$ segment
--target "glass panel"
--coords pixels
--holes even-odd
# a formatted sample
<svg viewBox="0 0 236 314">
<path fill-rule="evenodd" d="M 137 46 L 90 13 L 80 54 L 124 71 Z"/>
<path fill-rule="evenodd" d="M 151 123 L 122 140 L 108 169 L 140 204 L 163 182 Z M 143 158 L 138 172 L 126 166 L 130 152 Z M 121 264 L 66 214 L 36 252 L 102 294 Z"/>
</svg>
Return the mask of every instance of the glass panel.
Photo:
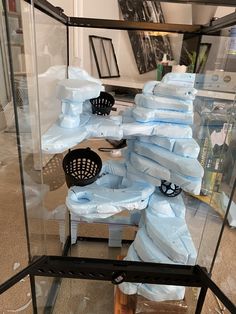
<svg viewBox="0 0 236 314">
<path fill-rule="evenodd" d="M 0 53 L 0 72 L 1 78 L 0 101 L 0 141 L 1 145 L 0 158 L 0 199 L 1 203 L 0 218 L 0 235 L 2 242 L 0 250 L 0 265 L 1 263 L 0 280 L 1 284 L 12 276 L 16 274 L 27 266 L 29 258 L 28 244 L 27 241 L 28 236 L 25 221 L 25 215 L 24 198 L 22 194 L 21 183 L 21 168 L 19 163 L 18 144 L 19 146 L 18 137 L 14 125 L 14 111 L 12 102 L 9 97 L 9 72 L 8 56 L 6 32 L 5 19 L 2 5 L 0 11 L 0 44 L 1 48 Z M 4 307 L 7 299 L 3 299 Z M 18 15 L 16 14 L 13 16 L 18 19 Z M 7 13 L 12 16 L 11 12 Z"/>
<path fill-rule="evenodd" d="M 187 36 L 179 34 L 162 34 L 150 33 L 149 36 L 155 36 L 161 46 L 162 56 L 158 59 L 152 46 L 146 49 L 141 45 L 139 50 L 133 49 L 131 43 L 132 37 L 124 31 L 96 29 L 96 35 L 109 36 L 113 40 L 121 77 L 117 79 L 103 79 L 106 90 L 115 96 L 115 106 L 121 114 L 128 109 L 133 108 L 135 102 L 134 98 L 137 93 L 141 93 L 145 82 L 158 79 L 158 64 L 162 69 L 160 80 L 168 72 L 178 72 L 180 78 L 171 83 L 181 86 L 181 73 L 197 71 L 197 73 L 190 85 L 195 87 L 198 91 L 193 104 L 194 116 L 194 123 L 192 127 L 193 137 L 198 144 L 200 153 L 198 159 L 204 169 L 204 174 L 201 189 L 195 196 L 193 192 L 185 191 L 181 193 L 186 207 L 185 219 L 189 235 L 187 247 L 192 243 L 196 250 L 196 254 L 192 262 L 206 267 L 210 272 L 222 226 L 224 214 L 222 210 L 223 192 L 230 196 L 234 177 L 230 173 L 226 173 L 226 169 L 234 169 L 234 153 L 233 148 L 234 136 L 234 109 L 235 87 L 230 82 L 234 76 L 233 72 L 229 73 L 225 67 L 230 39 L 222 33 L 222 36 L 202 36 L 201 41 L 201 48 L 197 59 L 197 40 L 196 36 L 191 42 Z M 77 244 L 73 246 L 72 255 L 106 258 L 113 257 L 108 253 L 116 250 L 121 253 L 123 249 L 106 248 L 106 244 L 87 241 L 82 241 L 81 236 L 109 237 L 109 229 L 115 221 L 109 218 L 97 221 L 94 225 L 94 221 L 72 216 L 72 238 L 79 236 Z M 92 147 L 102 157 L 103 163 L 107 159 L 112 159 L 113 163 L 121 159 L 110 153 L 101 153 L 96 147 L 110 147 L 107 142 L 105 146 L 98 140 L 91 140 L 83 144 Z M 145 55 L 147 60 L 152 58 L 156 59 L 156 64 L 151 71 L 141 74 L 139 64 L 143 67 Z M 84 28 L 83 33 L 83 46 L 80 47 L 81 55 L 87 55 L 86 51 L 89 44 L 87 35 L 93 34 L 93 30 Z M 86 71 L 93 76 L 99 77 L 87 57 L 81 61 Z M 192 308 L 189 313 L 193 313 L 199 290 L 190 289 L 194 302 L 190 302 Z M 172 60 L 163 60 L 164 53 L 168 52 L 169 47 L 171 48 Z M 168 247 L 167 234 L 171 232 L 171 224 L 166 227 L 165 240 Z M 171 253 L 166 251 L 166 247 L 162 245 L 161 249 L 169 258 Z M 175 95 L 161 95 L 174 100 Z M 138 231 L 137 224 L 129 230 Z M 139 120 L 141 126 L 148 121 Z M 122 214 L 118 214 L 112 219 L 120 218 Z M 217 83 L 215 79 L 214 74 L 218 75 Z M 169 137 L 177 137 L 172 133 Z M 174 261 L 172 256 L 171 261 L 177 263 L 182 263 Z M 134 58 L 136 52 L 139 58 Z M 186 289 L 186 296 L 190 292 Z M 152 159 L 150 153 L 147 157 Z M 231 79 L 226 78 L 231 74 Z M 119 223 L 115 226 L 119 229 Z M 193 156 L 188 156 L 189 160 Z M 134 168 L 139 166 L 134 164 Z M 125 238 L 124 233 L 121 238 Z M 224 206 L 228 203 L 228 199 Z"/>
<path fill-rule="evenodd" d="M 34 145 L 39 146 L 41 151 L 41 137 L 51 126 L 58 118 L 61 111 L 61 102 L 57 99 L 56 92 L 56 88 L 58 81 L 66 78 L 67 72 L 66 66 L 67 64 L 67 35 L 66 26 L 37 10 L 34 10 L 35 43 L 37 74 L 38 100 L 38 109 L 40 125 L 39 132 L 39 142 L 35 141 Z M 32 165 L 31 176 L 34 180 L 39 180 L 38 174 L 41 172 L 43 185 L 45 192 L 41 209 L 44 221 L 45 250 L 48 255 L 59 255 L 64 254 L 64 248 L 69 232 L 68 219 L 68 214 L 64 205 L 65 201 L 66 193 L 64 173 L 62 167 L 63 154 L 50 154 L 42 151 L 39 159 L 36 155 L 28 156 L 27 164 Z M 37 294 L 37 304 L 39 313 L 50 304 L 50 291 L 53 291 L 56 281 L 52 278 L 41 279 L 43 278 L 36 278 L 36 286 L 37 290 L 42 292 Z M 35 113 L 34 104 L 35 94 L 32 94 L 31 104 L 33 112 Z"/>
<path fill-rule="evenodd" d="M 38 78 L 39 105 L 40 123 L 40 146 L 42 136 L 58 118 L 61 111 L 61 103 L 56 94 L 56 88 L 58 81 L 66 78 L 67 72 L 66 66 L 67 62 L 67 35 L 66 26 L 37 10 L 35 10 L 35 37 Z M 44 210 L 45 229 L 47 248 L 47 254 L 61 254 L 68 233 L 67 218 L 64 204 L 66 194 L 64 174 L 62 164 L 63 154 L 49 154 L 43 151 L 41 163 L 38 164 L 38 159 L 34 160 L 36 171 L 32 172 L 32 176 L 35 176 L 41 169 L 44 186 L 47 191 L 44 197 Z M 56 36 L 57 40 L 53 41 Z"/>
<path fill-rule="evenodd" d="M 0 306 L 2 313 L 15 313 L 19 312 L 27 314 L 33 314 L 32 294 L 29 277 L 27 276 L 19 281 L 19 282 L 9 289 L 4 293 L 0 295 Z"/>
<path fill-rule="evenodd" d="M 72 313 L 105 313 L 103 314 L 113 313 L 114 305 L 114 286 L 109 282 L 98 281 L 82 280 L 77 280 L 63 279 L 60 292 L 58 295 L 56 305 L 52 313 L 63 313 L 67 312 Z M 93 292 L 98 291 L 95 293 Z"/>
<path fill-rule="evenodd" d="M 46 254 L 62 255 L 69 232 L 67 212 L 64 206 L 66 191 L 63 186 L 65 181 L 62 169 L 62 154 L 43 154 L 41 148 L 41 136 L 58 118 L 61 108 L 61 103 L 56 97 L 56 85 L 58 81 L 64 79 L 67 74 L 67 49 L 66 26 L 39 11 L 25 1 L 13 1 L 16 5 L 14 12 L 8 11 L 9 34 L 13 75 L 14 97 L 14 106 L 16 117 L 16 124 L 13 118 L 13 104 L 8 105 L 11 114 L 7 132 L 9 149 L 5 150 L 2 161 L 5 167 L 7 156 L 11 153 L 9 160 L 16 158 L 14 148 L 15 132 L 17 132 L 18 146 L 20 153 L 20 166 L 22 170 L 23 198 L 26 211 L 27 225 L 28 229 L 24 226 L 21 216 L 17 217 L 18 230 L 15 234 L 21 242 L 14 253 L 14 261 L 9 260 L 8 268 L 13 268 L 14 273 L 23 267 L 28 261 L 25 256 L 24 249 L 25 242 L 23 238 L 24 232 L 28 232 L 30 259 Z M 52 278 L 34 283 L 38 291 L 37 302 L 39 307 L 44 307 L 47 301 L 47 293 L 51 290 Z M 8 169 L 2 179 L 6 181 L 7 175 L 13 190 L 17 182 L 16 176 L 19 168 L 15 166 Z M 16 188 L 15 197 L 19 194 L 20 190 Z M 8 206 L 6 197 L 6 205 L 10 210 L 12 206 Z M 12 247 L 17 246 L 17 240 Z M 53 38 L 58 38 L 55 43 Z M 18 160 L 14 163 L 18 165 Z M 11 231 L 16 229 L 11 227 Z M 44 289 L 43 293 L 39 292 Z"/>
<path fill-rule="evenodd" d="M 218 204 L 227 206 L 228 200 L 222 192 L 231 190 L 224 187 L 226 154 L 233 137 L 235 90 L 230 83 L 232 79 L 226 67 L 227 51 L 221 48 L 230 43 L 221 36 L 219 41 L 211 37 L 194 37 L 156 32 L 129 32 L 115 30 L 83 29 L 82 36 L 79 40 L 82 44 L 72 59 L 81 61 L 81 66 L 87 73 L 75 69 L 74 78 L 80 78 L 69 83 L 77 86 L 64 86 L 67 94 L 61 103 L 57 98 L 58 82 L 66 78 L 66 30 L 65 26 L 22 1 L 23 51 L 12 51 L 15 60 L 13 64 L 14 76 L 23 70 L 14 82 L 16 98 L 14 103 L 16 111 L 24 176 L 24 188 L 28 218 L 31 255 L 53 254 L 107 258 L 122 258 L 127 254 L 127 260 L 191 265 L 197 263 L 210 270 L 223 221 Z M 107 91 L 111 92 L 115 97 L 123 95 L 123 101 L 117 102 L 118 114 L 98 117 L 91 113 L 90 99 L 95 91 L 98 95 L 103 89 L 99 81 L 90 78 L 89 74 L 98 78 L 98 73 L 94 69 L 89 42 L 89 35 L 112 38 L 121 75 L 119 79 L 102 81 Z M 96 182 L 89 185 L 66 188 L 63 177 L 62 161 L 67 149 L 90 146 L 102 157 L 103 167 Z M 36 278 L 36 287 L 40 292 L 37 297 L 39 311 L 44 311 L 44 307 L 52 307 L 60 285 L 60 280 Z M 184 299 L 190 291 L 190 306 L 195 306 L 198 290 L 183 290 L 178 288 L 153 292 L 154 300 Z M 69 300 L 76 289 L 70 280 L 63 280 L 57 306 L 78 306 Z M 86 160 L 72 162 L 73 177 L 87 174 L 91 168 L 97 169 L 92 160 L 87 158 L 88 164 L 84 165 Z M 137 13 L 131 17 L 138 20 L 143 14 L 146 19 L 154 21 L 163 19 L 158 12 L 151 14 L 149 5 L 145 2 Z M 58 124 L 61 110 L 68 121 L 78 118 L 79 126 L 66 128 Z M 95 43 L 102 67 L 108 72 L 103 46 Z M 151 300 L 152 288 L 142 285 L 135 291 Z M 63 250 L 70 226 L 73 245 L 70 252 Z M 128 238 L 135 241 L 129 247 L 121 241 Z M 86 88 L 77 89 L 82 76 Z M 91 287 L 84 284 L 85 293 L 82 297 L 87 301 L 86 293 Z M 129 147 L 120 151 L 121 140 Z M 117 148 L 100 153 L 103 147 Z M 176 194 L 182 191 L 177 198 L 167 197 Z M 78 170 L 79 165 L 85 166 L 82 171 Z M 16 29 L 13 21 L 11 33 Z M 100 243 L 99 238 L 109 238 Z M 73 40 L 79 34 L 75 30 Z M 70 211 L 71 225 L 68 218 Z M 186 71 L 191 74 L 182 75 Z M 190 75 L 195 71 L 198 75 Z M 109 158 L 111 163 L 105 163 Z"/>
</svg>

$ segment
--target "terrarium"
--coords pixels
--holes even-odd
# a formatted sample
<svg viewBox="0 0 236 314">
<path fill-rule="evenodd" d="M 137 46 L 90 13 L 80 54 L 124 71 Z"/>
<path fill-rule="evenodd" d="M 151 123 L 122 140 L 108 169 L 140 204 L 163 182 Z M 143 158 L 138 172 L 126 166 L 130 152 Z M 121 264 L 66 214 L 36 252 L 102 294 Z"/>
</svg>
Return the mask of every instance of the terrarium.
<svg viewBox="0 0 236 314">
<path fill-rule="evenodd" d="M 199 26 L 191 15 L 191 21 L 177 22 L 167 13 L 176 9 L 155 1 L 110 1 L 104 12 L 104 1 L 87 1 L 75 8 L 74 17 L 64 14 L 63 9 L 55 6 L 44 0 L 26 1 L 2 1 L 1 34 L 2 60 L 6 87 L 13 92 L 3 108 L 6 120 L 1 137 L 2 196 L 13 192 L 15 205 L 6 196 L 5 209 L 17 206 L 17 198 L 21 198 L 19 228 L 23 230 L 22 255 L 30 260 L 23 259 L 21 265 L 16 264 L 12 273 L 9 268 L 2 279 L 1 292 L 5 291 L 30 274 L 33 313 L 95 313 L 122 313 L 186 313 L 201 312 L 208 287 L 230 311 L 235 309 L 234 305 L 210 278 L 213 270 L 225 223 L 235 227 L 235 206 L 234 202 L 235 170 L 235 73 L 233 68 L 236 48 L 235 41 L 235 12 L 224 18 L 213 19 L 215 13 Z M 11 179 L 14 172 L 18 173 L 17 190 Z M 196 5 L 187 4 L 184 9 L 197 11 Z M 10 259 L 20 252 L 15 248 Z M 219 5 L 218 1 L 207 1 L 211 4 Z M 31 305 L 28 299 L 24 309 Z"/>
</svg>

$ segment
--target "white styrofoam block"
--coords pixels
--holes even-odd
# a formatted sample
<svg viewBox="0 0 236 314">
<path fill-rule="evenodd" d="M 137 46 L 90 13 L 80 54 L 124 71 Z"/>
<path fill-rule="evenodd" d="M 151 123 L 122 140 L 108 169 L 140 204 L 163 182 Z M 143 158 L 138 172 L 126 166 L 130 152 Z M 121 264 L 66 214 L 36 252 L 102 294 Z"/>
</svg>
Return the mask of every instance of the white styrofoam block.
<svg viewBox="0 0 236 314">
<path fill-rule="evenodd" d="M 199 195 L 201 190 L 202 178 L 193 177 L 187 176 L 171 171 L 171 175 L 170 182 L 171 182 L 179 186 L 185 191 L 191 193 L 195 195 Z"/>
<path fill-rule="evenodd" d="M 69 66 L 68 69 L 68 75 L 69 79 L 78 79 L 82 80 L 89 81 L 93 82 L 99 85 L 102 85 L 102 81 L 89 75 L 85 70 L 78 67 L 73 66 Z"/>
<path fill-rule="evenodd" d="M 162 109 L 167 110 L 184 111 L 188 111 L 192 112 L 193 110 L 193 101 L 191 100 L 185 100 L 174 98 L 164 97 L 153 95 L 137 94 L 135 97 L 135 104 L 138 106 L 151 109 Z"/>
<path fill-rule="evenodd" d="M 129 151 L 128 149 L 125 158 L 126 158 L 127 172 L 127 177 L 132 180 L 144 180 L 156 186 L 161 186 L 161 180 L 166 180 L 179 186 L 185 191 L 197 195 L 200 193 L 202 180 L 201 178 L 186 176 L 176 173 L 164 167 L 160 168 L 160 164 L 155 162 L 150 159 L 137 154 L 139 156 L 140 160 L 142 157 L 145 158 L 145 164 L 149 164 L 146 169 L 142 159 L 138 162 L 141 163 L 141 167 L 137 162 L 136 164 L 130 161 L 130 156 L 136 154 Z M 152 175 L 152 172 L 155 173 L 156 177 Z M 158 171 L 159 176 L 156 175 Z M 132 144 L 129 148 L 131 149 Z M 148 168 L 148 173 L 146 172 Z"/>
<path fill-rule="evenodd" d="M 156 85 L 157 84 L 160 82 L 156 81 L 152 80 L 154 81 L 149 81 L 144 84 L 142 92 L 144 94 L 148 94 L 152 95 L 153 93 L 154 88 Z"/>
<path fill-rule="evenodd" d="M 141 259 L 142 261 L 150 263 L 158 263 L 175 264 L 176 262 L 169 258 L 159 247 L 148 235 L 145 226 L 143 226 L 143 227 L 139 229 L 136 235 L 135 239 L 133 243 L 135 249 L 138 255 Z M 181 235 L 181 238 L 182 242 L 186 249 L 188 253 L 188 258 L 186 262 L 186 264 L 191 265 L 195 265 L 196 261 L 197 255 L 196 249 L 194 245 L 190 234 L 188 230 L 186 230 L 186 232 Z"/>
<path fill-rule="evenodd" d="M 176 139 L 173 149 L 173 152 L 184 157 L 194 158 L 198 158 L 199 152 L 200 152 L 200 148 L 197 142 L 193 139 Z"/>
<path fill-rule="evenodd" d="M 99 97 L 100 93 L 103 89 L 102 85 L 99 84 L 95 82 L 79 79 L 66 79 L 59 81 L 57 85 L 57 98 L 61 100 L 67 100 L 77 102 L 83 102 L 86 100 Z"/>
<path fill-rule="evenodd" d="M 186 176 L 190 176 L 199 178 L 203 177 L 204 171 L 201 165 L 197 159 L 192 159 L 183 157 L 173 153 L 156 145 L 145 143 L 139 141 L 135 141 L 134 146 L 134 151 L 138 154 L 151 159 L 157 162 L 168 169 Z"/>
<path fill-rule="evenodd" d="M 148 143 L 157 145 L 170 151 L 172 151 L 175 143 L 176 139 L 167 137 L 151 136 L 144 136 L 142 137 L 138 137 L 139 141 Z"/>
<path fill-rule="evenodd" d="M 195 80 L 196 78 L 196 74 L 190 73 L 177 73 L 169 72 L 171 73 L 167 73 L 162 79 L 162 82 L 167 84 L 171 84 L 186 87 L 194 87 Z"/>
<path fill-rule="evenodd" d="M 145 262 L 158 263 L 162 263 L 173 264 L 174 262 L 164 254 L 158 246 L 154 244 L 152 240 L 148 235 L 145 229 L 145 227 L 143 227 L 138 230 L 135 239 L 133 243 L 135 249 L 138 255 L 141 259 L 141 260 Z"/>
<path fill-rule="evenodd" d="M 123 137 L 123 132 L 121 126 L 122 118 L 121 116 L 111 117 L 113 116 L 103 117 L 105 116 L 92 115 L 89 120 L 89 121 L 85 126 L 85 128 L 89 135 L 87 136 L 91 137 L 108 138 L 112 139 L 121 140 Z"/>
<path fill-rule="evenodd" d="M 149 175 L 153 177 L 160 178 L 164 179 L 168 181 L 170 180 L 170 171 L 166 168 L 162 166 L 156 162 L 151 160 L 151 159 L 144 157 L 133 152 L 131 152 L 130 157 L 130 162 L 133 166 L 136 169 L 145 174 Z"/>
<path fill-rule="evenodd" d="M 156 177 L 153 177 L 144 173 L 143 173 L 135 168 L 133 166 L 128 160 L 126 160 L 127 168 L 127 178 L 134 181 L 136 180 L 139 181 L 143 181 L 143 180 L 150 183 L 151 184 L 155 186 L 160 186 L 161 184 L 161 179 Z"/>
<path fill-rule="evenodd" d="M 58 122 L 54 123 L 42 136 L 42 148 L 44 152 L 49 153 L 61 153 L 68 149 L 73 147 L 84 140 L 93 137 L 98 137 L 114 139 L 119 140 L 123 138 L 123 132 L 121 127 L 121 123 L 122 117 L 118 116 L 114 118 L 110 117 L 97 116 L 93 115 L 92 116 L 87 113 L 82 113 L 80 116 L 80 123 L 79 127 L 75 128 L 68 128 L 60 127 Z"/>
<path fill-rule="evenodd" d="M 84 127 L 80 126 L 77 128 L 64 128 L 60 127 L 57 123 L 52 125 L 42 136 L 42 150 L 46 153 L 53 154 L 57 153 L 61 153 L 73 147 L 84 140 L 84 139 L 88 138 L 88 133 Z M 81 125 L 81 121 L 80 119 L 80 123 Z"/>
<path fill-rule="evenodd" d="M 156 123 L 152 122 L 153 123 L 142 123 L 135 121 L 136 120 L 132 117 L 129 117 L 129 121 L 126 120 L 128 119 L 123 120 L 122 128 L 124 136 L 124 138 L 130 137 L 131 136 L 135 137 L 136 136 L 151 136 L 153 133 L 156 126 Z"/>
<path fill-rule="evenodd" d="M 59 116 L 59 123 L 61 127 L 70 128 L 75 128 L 79 126 L 80 124 L 80 115 L 82 112 L 83 104 L 81 101 L 80 103 L 78 102 L 62 101 L 62 111 L 60 115 Z"/>
<path fill-rule="evenodd" d="M 153 195 L 151 197 L 149 203 L 149 207 L 150 207 L 154 210 L 157 215 L 161 214 L 166 216 L 173 217 L 175 216 L 181 218 L 185 219 L 186 208 L 182 197 L 181 194 L 175 197 L 168 197 L 164 195 L 157 189 Z M 170 211 L 169 207 L 170 208 L 172 209 Z"/>
<path fill-rule="evenodd" d="M 183 112 L 171 110 L 153 109 L 145 108 L 137 106 L 133 109 L 133 113 L 132 114 L 136 121 L 143 122 L 162 122 L 171 123 L 182 124 L 191 125 L 193 122 L 193 112 L 191 111 L 187 111 Z"/>
<path fill-rule="evenodd" d="M 86 186 L 75 186 L 70 188 L 66 200 L 66 204 L 70 211 L 76 215 L 91 218 L 105 218 L 113 215 L 125 209 L 130 210 L 138 209 L 140 210 L 146 207 L 150 196 L 154 191 L 155 187 L 147 182 L 139 181 L 134 182 L 126 178 L 110 174 L 102 176 L 93 183 Z"/>
<path fill-rule="evenodd" d="M 122 238 L 123 226 L 119 225 L 114 225 L 110 224 L 109 227 L 109 237 L 108 246 L 111 247 L 122 247 Z"/>
<path fill-rule="evenodd" d="M 185 292 L 185 287 L 180 286 L 162 285 L 147 284 L 143 284 L 139 286 L 138 287 L 137 293 L 152 301 L 157 301 L 176 300 L 181 300 L 184 298 Z"/>
<path fill-rule="evenodd" d="M 125 138 L 132 136 L 151 136 L 156 135 L 160 137 L 184 138 L 192 138 L 192 130 L 190 126 L 188 125 L 177 124 L 160 122 L 153 122 L 143 123 L 130 119 L 130 121 L 122 124 L 122 128 L 123 132 Z"/>
<path fill-rule="evenodd" d="M 192 138 L 192 130 L 190 126 L 188 125 L 176 124 L 172 123 L 168 123 L 156 122 L 156 124 L 153 130 L 152 135 L 156 135 L 160 137 L 164 137 L 181 138 Z"/>
<path fill-rule="evenodd" d="M 124 282 L 119 285 L 119 289 L 125 294 L 131 295 L 137 293 L 138 285 L 139 287 L 140 283 L 136 283 Z M 134 244 L 131 244 L 128 251 L 127 256 L 123 259 L 129 261 L 134 261 L 141 262 L 140 258 L 139 258 L 133 245 Z"/>
<path fill-rule="evenodd" d="M 126 165 L 124 161 L 121 161 L 109 160 L 105 162 L 104 162 L 102 167 L 101 174 L 112 174 L 123 177 L 126 177 L 127 171 Z"/>
<path fill-rule="evenodd" d="M 139 141 L 157 145 L 168 150 L 173 152 L 178 155 L 185 157 L 193 158 L 197 158 L 200 150 L 200 148 L 198 144 L 193 138 L 180 139 L 165 137 L 167 138 L 156 136 L 144 136 L 137 138 L 140 140 Z"/>
<path fill-rule="evenodd" d="M 172 84 L 166 83 L 168 84 L 164 83 L 161 82 L 161 83 L 155 85 L 153 92 L 154 95 L 162 96 L 179 98 L 181 99 L 194 100 L 197 93 L 197 91 L 195 88 L 191 87 L 186 87 L 179 85 Z"/>
<path fill-rule="evenodd" d="M 185 246 L 189 253 L 188 255 L 188 259 L 187 264 L 190 265 L 195 265 L 196 263 L 197 256 L 197 252 L 191 236 L 189 232 L 190 231 L 185 231 L 187 232 L 183 235 L 181 237 L 182 242 Z"/>
<path fill-rule="evenodd" d="M 187 264 L 188 258 L 188 252 L 183 244 L 181 240 L 181 235 L 185 233 L 187 229 L 186 223 L 183 219 L 175 217 L 167 217 L 165 218 L 159 217 L 152 212 L 147 209 L 146 212 L 146 227 L 149 237 L 153 240 L 154 244 L 158 246 L 163 252 L 165 254 L 172 260 L 177 263 Z"/>
<path fill-rule="evenodd" d="M 196 251 L 193 243 L 188 229 L 185 221 L 183 218 L 173 217 L 162 217 L 157 214 L 154 209 L 148 207 L 145 212 L 146 216 L 145 218 L 147 234 L 158 247 L 165 254 L 172 260 L 177 263 L 188 264 L 194 264 L 196 257 Z"/>
</svg>

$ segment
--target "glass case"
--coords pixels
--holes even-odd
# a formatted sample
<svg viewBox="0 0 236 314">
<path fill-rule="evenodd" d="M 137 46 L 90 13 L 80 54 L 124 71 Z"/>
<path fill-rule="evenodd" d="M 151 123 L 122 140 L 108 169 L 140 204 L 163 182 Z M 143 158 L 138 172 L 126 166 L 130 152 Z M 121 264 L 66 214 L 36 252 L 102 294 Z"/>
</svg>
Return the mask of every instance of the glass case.
<svg viewBox="0 0 236 314">
<path fill-rule="evenodd" d="M 178 23 L 169 15 L 166 1 L 161 5 L 154 1 L 111 1 L 102 12 L 103 1 L 88 1 L 76 12 L 86 18 L 68 17 L 61 9 L 44 0 L 30 1 L 2 1 L 1 16 L 1 58 L 5 68 L 6 84 L 12 91 L 12 100 L 3 109 L 6 121 L 1 137 L 2 146 L 0 163 L 2 211 L 12 213 L 1 218 L 6 243 L 13 248 L 11 254 L 1 253 L 1 262 L 7 270 L 1 274 L 2 291 L 6 290 L 9 282 L 24 280 L 30 293 L 24 305 L 17 308 L 29 313 L 92 313 L 117 313 L 174 313 L 200 313 L 209 287 L 215 292 L 211 278 L 225 224 L 235 227 L 236 215 L 234 199 L 235 179 L 235 73 L 233 67 L 236 48 L 235 41 L 235 13 L 202 26 L 196 22 L 194 13 L 190 22 Z M 218 297 L 232 309 L 233 305 L 223 293 L 234 299 L 230 291 L 223 290 Z M 208 300 L 203 309 L 206 314 L 215 307 Z M 7 312 L 9 304 L 6 297 L 2 303 L 2 309 Z M 18 235 L 15 231 L 14 220 L 20 230 Z M 31 279 L 21 279 L 29 273 Z"/>
</svg>

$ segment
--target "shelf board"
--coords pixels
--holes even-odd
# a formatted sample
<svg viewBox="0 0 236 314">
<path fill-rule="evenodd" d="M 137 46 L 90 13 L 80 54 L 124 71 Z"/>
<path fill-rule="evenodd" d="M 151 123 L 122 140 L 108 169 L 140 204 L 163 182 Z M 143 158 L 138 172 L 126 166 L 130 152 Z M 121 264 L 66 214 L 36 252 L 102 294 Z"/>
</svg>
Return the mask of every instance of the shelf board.
<svg viewBox="0 0 236 314">
<path fill-rule="evenodd" d="M 219 91 L 207 90 L 198 90 L 197 95 L 198 96 L 203 97 L 207 97 L 216 99 L 220 99 L 234 101 L 236 96 L 235 97 L 235 93 L 227 93 Z"/>
<path fill-rule="evenodd" d="M 159 31 L 172 33 L 199 33 L 201 30 L 201 25 L 177 24 L 161 23 L 141 22 L 127 21 L 121 20 L 99 19 L 94 18 L 68 17 L 68 26 L 79 27 L 95 28 L 108 29 L 129 30 L 142 31 Z"/>
</svg>

